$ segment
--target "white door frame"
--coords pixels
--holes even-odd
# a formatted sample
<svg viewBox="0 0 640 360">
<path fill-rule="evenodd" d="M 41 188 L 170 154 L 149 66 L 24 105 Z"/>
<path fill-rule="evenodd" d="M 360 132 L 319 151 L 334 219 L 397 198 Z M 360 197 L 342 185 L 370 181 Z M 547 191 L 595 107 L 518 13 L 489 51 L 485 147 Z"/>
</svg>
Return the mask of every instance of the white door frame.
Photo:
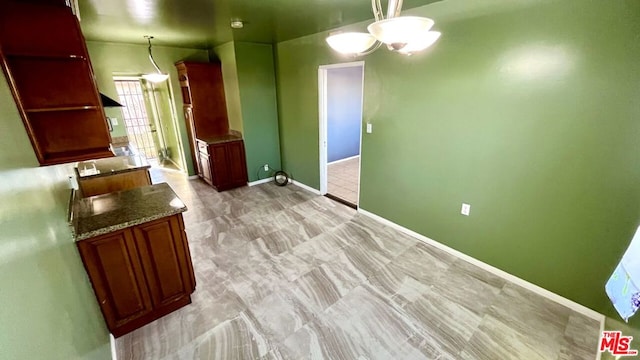
<svg viewBox="0 0 640 360">
<path fill-rule="evenodd" d="M 362 82 L 361 115 L 363 115 L 364 89 L 364 61 L 351 62 L 319 66 L 318 72 L 319 108 L 319 127 L 320 181 L 320 191 L 321 195 L 327 194 L 328 186 L 327 165 L 328 161 L 327 148 L 327 125 L 328 121 L 327 116 L 327 103 L 328 99 L 327 88 L 327 70 L 336 68 L 357 67 L 362 67 L 363 71 Z M 362 161 L 362 123 L 360 127 L 359 151 Z M 358 183 L 358 204 L 360 193 L 360 180 Z M 358 170 L 360 178 L 361 161 Z"/>
</svg>

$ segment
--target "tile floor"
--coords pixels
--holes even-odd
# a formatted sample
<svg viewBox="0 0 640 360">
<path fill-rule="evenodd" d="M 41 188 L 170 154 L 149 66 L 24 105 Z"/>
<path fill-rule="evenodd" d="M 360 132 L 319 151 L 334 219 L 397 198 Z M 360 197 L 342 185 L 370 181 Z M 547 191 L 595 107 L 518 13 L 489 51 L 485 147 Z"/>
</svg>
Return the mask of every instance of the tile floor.
<svg viewBox="0 0 640 360">
<path fill-rule="evenodd" d="M 595 359 L 599 327 L 597 322 L 373 220 L 327 198 L 311 194 L 295 186 L 278 187 L 271 183 L 218 193 L 199 180 L 187 181 L 180 173 L 151 169 L 154 182 L 167 180 L 189 208 L 184 215 L 197 281 L 192 304 L 116 340 L 118 359 L 472 359 Z"/>
<path fill-rule="evenodd" d="M 345 200 L 353 204 L 358 205 L 359 168 L 360 157 L 356 157 L 348 160 L 328 165 L 328 174 L 327 178 L 328 182 L 328 193 Z"/>
</svg>

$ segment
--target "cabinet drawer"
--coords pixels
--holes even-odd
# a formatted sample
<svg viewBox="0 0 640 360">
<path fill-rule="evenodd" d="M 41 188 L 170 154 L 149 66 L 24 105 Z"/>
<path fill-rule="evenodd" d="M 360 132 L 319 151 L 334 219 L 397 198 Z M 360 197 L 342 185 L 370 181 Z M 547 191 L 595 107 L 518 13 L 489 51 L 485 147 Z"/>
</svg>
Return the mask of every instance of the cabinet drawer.
<svg viewBox="0 0 640 360">
<path fill-rule="evenodd" d="M 209 155 L 208 144 L 199 140 L 197 141 L 198 151 L 204 154 Z"/>
</svg>

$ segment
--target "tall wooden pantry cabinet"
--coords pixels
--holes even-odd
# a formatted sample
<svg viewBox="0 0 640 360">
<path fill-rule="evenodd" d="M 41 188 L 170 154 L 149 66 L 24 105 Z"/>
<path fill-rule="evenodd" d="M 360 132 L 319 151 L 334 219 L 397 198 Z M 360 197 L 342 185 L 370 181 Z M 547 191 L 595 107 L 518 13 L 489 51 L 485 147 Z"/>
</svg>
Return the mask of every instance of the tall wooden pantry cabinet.
<svg viewBox="0 0 640 360">
<path fill-rule="evenodd" d="M 221 66 L 220 62 L 212 62 L 208 63 L 181 61 L 176 63 L 183 101 L 183 108 L 192 154 L 192 160 L 199 176 L 205 181 L 219 191 L 245 185 L 247 180 L 246 157 L 241 133 L 229 129 Z"/>
</svg>

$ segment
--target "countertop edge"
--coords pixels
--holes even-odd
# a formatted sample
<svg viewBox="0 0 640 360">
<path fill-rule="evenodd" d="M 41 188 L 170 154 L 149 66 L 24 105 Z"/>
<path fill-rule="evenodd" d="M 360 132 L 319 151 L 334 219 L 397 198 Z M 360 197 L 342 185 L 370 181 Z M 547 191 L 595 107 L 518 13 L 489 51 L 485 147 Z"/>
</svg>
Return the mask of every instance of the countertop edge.
<svg viewBox="0 0 640 360">
<path fill-rule="evenodd" d="M 209 136 L 197 137 L 196 135 L 196 140 L 207 144 L 208 145 L 212 145 L 224 143 L 244 140 L 242 133 L 236 130 L 230 130 L 229 133 L 221 135 Z"/>
<path fill-rule="evenodd" d="M 239 141 L 243 140 L 243 138 L 223 139 L 204 139 L 196 138 L 197 141 L 200 141 L 207 144 L 208 145 L 212 145 L 225 143 Z"/>
<path fill-rule="evenodd" d="M 79 176 L 79 179 L 82 180 L 92 179 L 102 177 L 115 175 L 124 173 L 137 171 L 142 170 L 150 169 L 152 167 L 149 165 L 143 165 L 143 166 L 132 168 L 124 169 L 116 171 L 113 171 L 95 174 Z"/>
<path fill-rule="evenodd" d="M 166 217 L 179 214 L 188 210 L 184 207 L 173 210 L 164 212 L 141 218 L 122 223 L 111 225 L 103 228 L 90 231 L 85 233 L 79 234 L 74 233 L 74 239 L 76 242 L 84 240 L 101 235 L 107 234 L 113 232 L 127 228 L 156 220 Z"/>
</svg>

